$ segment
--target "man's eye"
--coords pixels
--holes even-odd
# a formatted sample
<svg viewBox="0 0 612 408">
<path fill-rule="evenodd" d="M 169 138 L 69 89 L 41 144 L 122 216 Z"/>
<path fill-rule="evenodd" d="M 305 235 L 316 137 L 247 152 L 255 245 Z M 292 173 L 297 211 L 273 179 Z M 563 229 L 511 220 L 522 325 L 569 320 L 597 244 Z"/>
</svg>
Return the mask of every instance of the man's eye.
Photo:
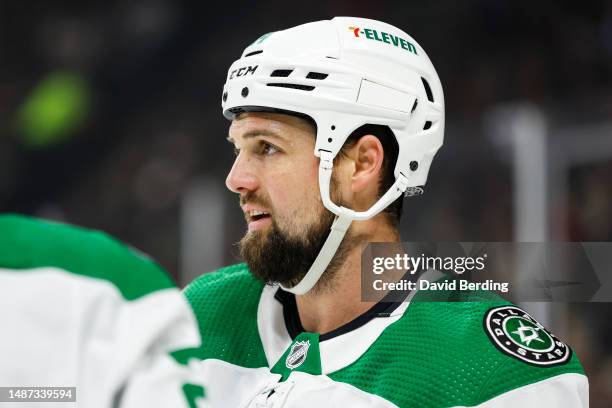
<svg viewBox="0 0 612 408">
<path fill-rule="evenodd" d="M 265 143 L 263 145 L 262 154 L 267 155 L 271 155 L 276 153 L 279 151 L 275 146 Z"/>
</svg>

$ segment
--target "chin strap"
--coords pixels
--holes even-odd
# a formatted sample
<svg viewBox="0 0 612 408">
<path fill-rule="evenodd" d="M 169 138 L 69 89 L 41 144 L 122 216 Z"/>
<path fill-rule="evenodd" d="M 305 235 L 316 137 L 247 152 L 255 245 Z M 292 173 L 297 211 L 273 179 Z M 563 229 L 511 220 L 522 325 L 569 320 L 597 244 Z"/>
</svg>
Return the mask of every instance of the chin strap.
<svg viewBox="0 0 612 408">
<path fill-rule="evenodd" d="M 299 295 L 303 295 L 313 288 L 331 261 L 342 241 L 352 221 L 351 217 L 343 216 L 338 216 L 332 225 L 331 230 L 324 244 L 311 267 L 304 277 L 297 285 L 288 288 L 281 284 L 281 288 L 286 291 Z"/>
<path fill-rule="evenodd" d="M 309 270 L 299 283 L 292 287 L 287 287 L 280 285 L 282 289 L 297 295 L 304 295 L 314 287 L 328 266 L 340 245 L 349 227 L 353 220 L 367 220 L 378 214 L 403 194 L 408 187 L 408 179 L 401 173 L 389 190 L 367 211 L 359 212 L 337 205 L 330 200 L 330 182 L 333 169 L 333 155 L 329 152 L 320 150 L 319 181 L 322 202 L 326 208 L 337 216 L 331 227 L 331 230 L 323 246 Z"/>
</svg>

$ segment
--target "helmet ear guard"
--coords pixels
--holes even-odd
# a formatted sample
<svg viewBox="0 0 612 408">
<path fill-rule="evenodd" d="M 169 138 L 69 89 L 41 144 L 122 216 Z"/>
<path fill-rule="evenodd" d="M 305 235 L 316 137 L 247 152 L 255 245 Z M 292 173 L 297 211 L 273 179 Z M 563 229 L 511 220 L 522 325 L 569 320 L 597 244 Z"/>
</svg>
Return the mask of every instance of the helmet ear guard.
<svg viewBox="0 0 612 408">
<path fill-rule="evenodd" d="M 392 187 L 374 204 L 367 211 L 358 212 L 344 207 L 338 206 L 330 199 L 330 188 L 331 176 L 333 169 L 333 157 L 331 153 L 324 151 L 320 151 L 319 176 L 319 182 L 322 200 L 325 207 L 338 216 L 342 216 L 351 220 L 366 220 L 373 217 L 382 211 L 404 193 L 408 186 L 409 179 L 402 174 L 398 177 Z"/>
<path fill-rule="evenodd" d="M 370 219 L 382 211 L 402 195 L 410 196 L 422 193 L 433 157 L 442 144 L 444 128 L 444 110 L 442 88 L 436 72 L 424 51 L 409 35 L 393 26 L 374 20 L 346 17 L 337 17 L 331 20 L 315 22 L 268 34 L 259 38 L 244 51 L 241 58 L 233 63 L 229 70 L 222 96 L 223 113 L 230 121 L 239 113 L 253 111 L 269 111 L 305 117 L 316 124 L 317 131 L 314 155 L 320 158 L 319 169 L 319 186 L 323 205 L 337 216 L 326 241 L 311 268 L 298 284 L 290 288 L 281 285 L 284 290 L 302 295 L 312 289 L 331 261 L 352 221 Z M 394 170 L 395 182 L 368 210 L 359 212 L 334 204 L 330 196 L 330 185 L 334 159 L 351 133 L 365 124 L 389 126 L 398 144 L 398 156 Z"/>
</svg>

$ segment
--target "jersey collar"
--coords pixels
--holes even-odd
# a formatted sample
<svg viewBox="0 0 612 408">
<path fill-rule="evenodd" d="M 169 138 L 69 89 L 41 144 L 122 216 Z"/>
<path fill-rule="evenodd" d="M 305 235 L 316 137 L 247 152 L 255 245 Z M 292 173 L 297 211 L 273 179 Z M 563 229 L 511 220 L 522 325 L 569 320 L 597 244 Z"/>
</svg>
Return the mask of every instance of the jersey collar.
<svg viewBox="0 0 612 408">
<path fill-rule="evenodd" d="M 410 293 L 404 302 L 379 302 L 363 314 L 341 327 L 319 337 L 320 345 L 321 370 L 323 375 L 329 374 L 339 370 L 351 364 L 361 357 L 384 331 L 389 326 L 399 320 L 404 314 L 414 293 Z M 266 285 L 263 289 L 258 308 L 258 329 L 269 367 L 273 366 L 288 348 L 299 331 L 303 332 L 303 328 L 299 320 L 294 296 L 282 290 L 277 286 Z"/>
</svg>

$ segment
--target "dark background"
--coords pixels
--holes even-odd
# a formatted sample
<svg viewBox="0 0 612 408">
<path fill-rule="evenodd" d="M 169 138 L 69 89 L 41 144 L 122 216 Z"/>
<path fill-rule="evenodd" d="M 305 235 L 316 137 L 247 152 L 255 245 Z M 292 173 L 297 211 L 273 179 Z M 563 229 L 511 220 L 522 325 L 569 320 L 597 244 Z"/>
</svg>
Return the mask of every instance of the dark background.
<svg viewBox="0 0 612 408">
<path fill-rule="evenodd" d="M 444 87 L 447 118 L 445 144 L 433 163 L 424 197 L 405 199 L 402 232 L 403 240 L 466 241 L 557 240 L 580 241 L 612 241 L 612 40 L 612 1 L 372 1 L 286 2 L 276 1 L 199 3 L 155 0 L 151 1 L 61 2 L 0 2 L 0 211 L 24 213 L 104 230 L 154 256 L 183 286 L 196 275 L 237 260 L 234 244 L 246 229 L 236 199 L 223 185 L 234 156 L 225 141 L 228 123 L 221 115 L 220 98 L 227 68 L 261 34 L 314 20 L 349 15 L 379 19 L 402 28 L 419 42 L 435 64 Z M 551 328 L 563 332 L 582 360 L 590 377 L 592 407 L 603 407 L 612 396 L 612 314 L 608 303 L 577 303 L 563 306 L 564 313 L 550 320 Z M 528 163 L 541 164 L 546 173 L 543 227 L 524 233 L 517 207 L 517 173 L 522 165 L 507 129 L 512 127 L 518 111 L 541 119 L 545 126 L 545 155 Z M 540 195 L 527 189 L 527 201 Z"/>
</svg>

